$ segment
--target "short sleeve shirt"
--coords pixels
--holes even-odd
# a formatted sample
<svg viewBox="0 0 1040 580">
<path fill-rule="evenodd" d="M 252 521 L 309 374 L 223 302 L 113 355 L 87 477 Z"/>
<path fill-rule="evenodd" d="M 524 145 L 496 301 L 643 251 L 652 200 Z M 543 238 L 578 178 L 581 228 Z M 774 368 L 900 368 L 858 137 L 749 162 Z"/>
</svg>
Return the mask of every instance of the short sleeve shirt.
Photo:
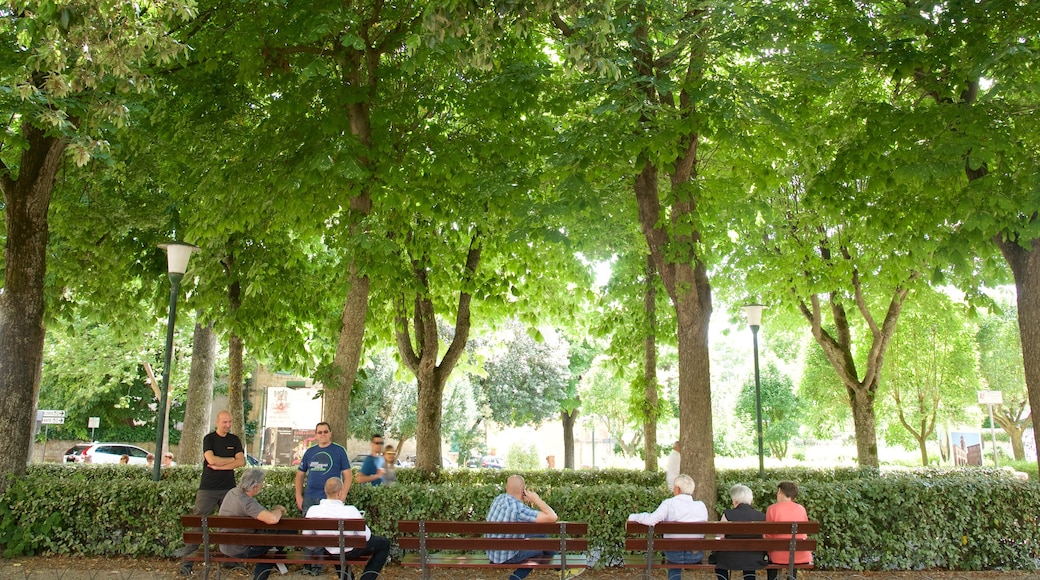
<svg viewBox="0 0 1040 580">
<path fill-rule="evenodd" d="M 306 474 L 306 484 L 303 495 L 308 498 L 325 499 L 324 487 L 327 480 L 333 477 L 341 477 L 343 472 L 350 469 L 349 458 L 345 449 L 337 443 L 332 443 L 328 446 L 323 448 L 317 445 L 308 448 L 304 453 L 298 469 Z"/>
<path fill-rule="evenodd" d="M 371 455 L 366 458 L 359 472 L 365 475 L 374 475 L 378 473 L 378 469 L 385 465 L 385 459 L 381 456 L 373 456 Z M 382 477 L 368 482 L 374 486 L 381 485 L 383 481 Z"/>
<path fill-rule="evenodd" d="M 508 494 L 499 494 L 492 503 L 488 511 L 487 522 L 535 522 L 540 512 Z M 488 550 L 487 554 L 489 559 L 492 563 L 502 563 L 516 556 L 521 552 L 501 550 L 494 551 Z M 503 538 L 514 537 L 519 538 L 523 535 L 499 534 L 487 534 L 486 537 Z"/>
<path fill-rule="evenodd" d="M 244 516 L 256 519 L 265 509 L 255 498 L 248 495 L 239 487 L 235 487 L 224 496 L 218 515 L 225 516 Z M 248 550 L 248 546 L 236 545 L 220 545 L 221 552 L 230 556 L 242 556 Z M 241 531 L 239 530 L 221 530 L 225 531 Z"/>
<path fill-rule="evenodd" d="M 232 433 L 222 437 L 215 431 L 205 435 L 203 442 L 203 455 L 207 451 L 212 451 L 215 456 L 223 458 L 233 458 L 239 453 L 245 453 L 240 438 Z M 207 462 L 203 461 L 203 468 L 199 490 L 229 490 L 236 487 L 235 474 L 234 470 L 214 470 L 209 467 Z"/>
</svg>

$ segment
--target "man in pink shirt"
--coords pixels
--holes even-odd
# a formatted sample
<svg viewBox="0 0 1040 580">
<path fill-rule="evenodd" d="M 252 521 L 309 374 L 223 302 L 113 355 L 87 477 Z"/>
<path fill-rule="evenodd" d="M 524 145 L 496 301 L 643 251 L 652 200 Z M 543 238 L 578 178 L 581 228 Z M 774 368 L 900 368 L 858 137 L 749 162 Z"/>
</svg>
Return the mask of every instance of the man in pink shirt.
<svg viewBox="0 0 1040 580">
<path fill-rule="evenodd" d="M 766 515 L 766 522 L 797 522 L 808 521 L 806 510 L 802 505 L 794 502 L 799 492 L 797 485 L 793 482 L 783 481 L 778 484 L 777 497 L 777 502 L 767 508 Z M 786 565 L 790 563 L 790 555 L 788 551 L 772 551 L 768 553 L 769 564 L 781 564 Z M 812 551 L 796 551 L 794 564 L 808 564 L 812 562 Z M 767 574 L 768 580 L 776 580 L 778 571 L 775 569 L 768 569 Z M 764 534 L 765 538 L 789 538 L 791 534 Z M 796 534 L 799 539 L 807 538 L 806 534 Z"/>
</svg>

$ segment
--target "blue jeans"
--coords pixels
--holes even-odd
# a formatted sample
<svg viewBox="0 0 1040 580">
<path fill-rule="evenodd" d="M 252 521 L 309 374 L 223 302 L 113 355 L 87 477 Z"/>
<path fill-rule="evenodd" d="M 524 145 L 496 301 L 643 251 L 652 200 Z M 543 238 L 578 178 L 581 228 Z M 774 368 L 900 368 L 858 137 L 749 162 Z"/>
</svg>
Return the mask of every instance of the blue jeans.
<svg viewBox="0 0 1040 580">
<path fill-rule="evenodd" d="M 275 568 L 275 564 L 271 563 L 257 563 L 254 568 L 253 573 L 253 580 L 268 580 L 271 570 Z M 245 548 L 245 552 L 240 556 L 245 559 L 258 557 L 267 553 L 272 548 L 268 546 L 249 546 Z"/>
<path fill-rule="evenodd" d="M 701 562 L 703 558 L 703 552 L 699 551 L 694 552 L 688 551 L 664 551 L 666 562 L 677 564 L 696 564 Z M 668 568 L 668 580 L 681 580 L 682 576 L 682 568 Z"/>
<path fill-rule="evenodd" d="M 540 558 L 551 558 L 555 556 L 557 552 L 549 551 L 544 551 L 528 550 L 526 551 L 521 551 L 513 557 L 501 563 L 506 564 L 520 563 L 531 559 Z M 532 568 L 520 568 L 511 573 L 510 580 L 523 580 L 532 572 Z"/>
</svg>

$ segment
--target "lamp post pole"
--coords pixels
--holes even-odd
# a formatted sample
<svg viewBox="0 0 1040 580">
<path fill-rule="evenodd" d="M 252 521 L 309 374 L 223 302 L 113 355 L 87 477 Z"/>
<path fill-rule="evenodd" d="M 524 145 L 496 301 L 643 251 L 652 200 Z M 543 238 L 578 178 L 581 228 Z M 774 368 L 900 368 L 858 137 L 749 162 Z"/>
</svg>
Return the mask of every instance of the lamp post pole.
<svg viewBox="0 0 1040 580">
<path fill-rule="evenodd" d="M 167 419 L 166 412 L 172 361 L 172 355 L 178 296 L 180 283 L 184 276 L 191 253 L 198 249 L 194 246 L 177 242 L 159 245 L 168 253 L 168 275 L 171 282 L 171 290 L 169 302 L 169 310 L 168 325 L 165 349 L 165 358 L 157 411 L 156 432 L 157 430 L 153 467 L 153 480 L 158 482 L 161 478 L 161 471 L 164 436 L 166 429 Z"/>
<path fill-rule="evenodd" d="M 764 455 L 761 394 L 759 361 L 758 334 L 761 324 L 761 316 L 764 306 L 755 304 L 746 306 L 744 308 L 753 336 L 753 351 L 755 387 L 757 440 L 758 446 L 759 474 L 760 480 L 764 480 Z"/>
</svg>

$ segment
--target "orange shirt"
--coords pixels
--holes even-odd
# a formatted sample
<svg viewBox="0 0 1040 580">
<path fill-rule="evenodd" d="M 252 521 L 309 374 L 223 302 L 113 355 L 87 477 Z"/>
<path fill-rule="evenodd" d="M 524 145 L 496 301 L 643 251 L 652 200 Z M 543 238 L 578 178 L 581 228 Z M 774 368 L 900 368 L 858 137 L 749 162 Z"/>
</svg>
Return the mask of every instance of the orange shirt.
<svg viewBox="0 0 1040 580">
<path fill-rule="evenodd" d="M 792 501 L 785 501 L 772 504 L 766 509 L 766 521 L 796 522 L 808 521 L 807 514 L 803 506 Z M 770 551 L 768 555 L 770 563 L 779 564 L 788 564 L 790 551 Z M 795 564 L 808 564 L 812 562 L 812 551 L 795 551 Z M 765 538 L 789 538 L 791 534 L 764 534 Z M 807 534 L 797 534 L 797 538 L 802 539 L 806 538 Z"/>
</svg>

